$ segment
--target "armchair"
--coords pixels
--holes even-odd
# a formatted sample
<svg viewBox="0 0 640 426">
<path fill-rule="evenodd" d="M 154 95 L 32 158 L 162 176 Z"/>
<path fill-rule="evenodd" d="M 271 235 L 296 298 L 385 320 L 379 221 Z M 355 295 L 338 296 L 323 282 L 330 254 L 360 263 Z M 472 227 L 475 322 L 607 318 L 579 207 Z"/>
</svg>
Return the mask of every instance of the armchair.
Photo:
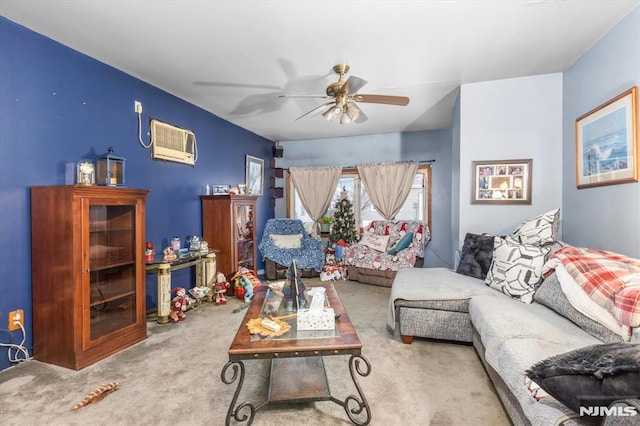
<svg viewBox="0 0 640 426">
<path fill-rule="evenodd" d="M 288 268 L 295 259 L 302 277 L 318 276 L 324 263 L 324 251 L 321 243 L 308 235 L 302 221 L 298 219 L 282 219 L 267 219 L 261 241 L 258 247 L 263 257 L 265 268 L 265 276 L 267 280 L 284 279 Z"/>
<path fill-rule="evenodd" d="M 365 231 L 360 242 L 347 248 L 343 255 L 349 279 L 365 283 L 391 287 L 396 273 L 400 268 L 409 267 L 422 267 L 425 247 L 430 238 L 430 232 L 426 223 L 422 221 L 398 220 L 379 220 L 371 223 Z"/>
</svg>

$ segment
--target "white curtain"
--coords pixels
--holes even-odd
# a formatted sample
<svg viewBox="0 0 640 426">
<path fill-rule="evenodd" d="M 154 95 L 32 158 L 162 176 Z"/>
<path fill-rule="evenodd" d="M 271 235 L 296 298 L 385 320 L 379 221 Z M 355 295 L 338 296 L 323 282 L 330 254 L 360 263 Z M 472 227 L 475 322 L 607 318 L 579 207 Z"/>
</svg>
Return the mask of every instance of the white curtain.
<svg viewBox="0 0 640 426">
<path fill-rule="evenodd" d="M 396 214 L 399 212 L 409 193 L 418 168 L 418 163 L 401 162 L 403 163 L 386 163 L 364 164 L 357 166 L 358 172 L 372 203 L 381 216 L 388 220 L 394 219 Z"/>
<path fill-rule="evenodd" d="M 319 235 L 318 222 L 328 210 L 337 186 L 342 171 L 342 167 L 292 167 L 289 170 L 293 183 L 304 207 L 309 215 L 315 222 L 312 233 L 314 237 Z"/>
</svg>

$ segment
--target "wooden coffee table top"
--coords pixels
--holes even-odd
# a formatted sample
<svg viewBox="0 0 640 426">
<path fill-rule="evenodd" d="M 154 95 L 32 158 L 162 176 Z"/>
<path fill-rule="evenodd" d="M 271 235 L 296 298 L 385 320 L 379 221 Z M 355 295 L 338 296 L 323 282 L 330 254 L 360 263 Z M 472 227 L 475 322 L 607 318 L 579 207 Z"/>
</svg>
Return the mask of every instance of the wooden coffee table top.
<svg viewBox="0 0 640 426">
<path fill-rule="evenodd" d="M 326 288 L 326 292 L 331 308 L 340 316 L 336 321 L 337 337 L 321 338 L 287 339 L 285 335 L 276 339 L 264 339 L 252 341 L 251 336 L 246 325 L 249 320 L 259 317 L 268 288 L 266 285 L 259 287 L 248 309 L 232 343 L 228 351 L 230 361 L 254 359 L 288 358 L 293 357 L 320 356 L 353 354 L 360 355 L 362 346 L 355 329 L 333 285 L 329 283 L 320 285 Z M 307 284 L 306 288 L 315 287 Z"/>
</svg>

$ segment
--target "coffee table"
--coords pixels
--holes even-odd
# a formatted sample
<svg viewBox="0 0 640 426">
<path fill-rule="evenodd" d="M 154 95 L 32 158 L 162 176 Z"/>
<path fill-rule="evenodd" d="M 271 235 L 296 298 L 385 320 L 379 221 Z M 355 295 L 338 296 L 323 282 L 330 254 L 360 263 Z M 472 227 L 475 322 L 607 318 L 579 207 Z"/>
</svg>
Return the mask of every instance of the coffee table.
<svg viewBox="0 0 640 426">
<path fill-rule="evenodd" d="M 227 413 L 225 425 L 229 425 L 232 418 L 237 422 L 252 423 L 258 410 L 272 403 L 283 403 L 321 401 L 330 401 L 343 407 L 350 421 L 357 425 L 368 425 L 371 419 L 371 411 L 357 379 L 357 375 L 364 377 L 370 374 L 371 366 L 368 360 L 361 354 L 362 346 L 355 329 L 333 285 L 323 283 L 329 304 L 336 314 L 335 330 L 327 331 L 297 331 L 295 326 L 296 318 L 288 319 L 292 324 L 292 329 L 279 338 L 262 338 L 250 334 L 246 325 L 248 320 L 261 317 L 268 286 L 261 286 L 255 295 L 228 351 L 229 360 L 223 368 L 221 375 L 222 381 L 226 384 L 238 383 Z M 258 404 L 248 401 L 237 403 L 243 386 L 245 371 L 244 361 L 271 359 L 270 389 L 266 400 Z M 348 364 L 351 377 L 357 391 L 357 395 L 350 395 L 342 400 L 331 395 L 324 365 L 323 356 L 350 355 Z"/>
</svg>

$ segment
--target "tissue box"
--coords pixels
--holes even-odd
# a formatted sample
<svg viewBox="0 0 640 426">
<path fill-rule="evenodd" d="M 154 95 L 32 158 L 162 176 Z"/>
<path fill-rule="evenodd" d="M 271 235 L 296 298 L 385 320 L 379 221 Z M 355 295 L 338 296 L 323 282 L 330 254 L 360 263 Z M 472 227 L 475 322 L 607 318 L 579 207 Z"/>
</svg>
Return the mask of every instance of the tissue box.
<svg viewBox="0 0 640 426">
<path fill-rule="evenodd" d="M 333 308 L 324 308 L 326 309 L 319 310 L 299 309 L 297 317 L 297 330 L 333 330 L 335 326 L 335 316 Z"/>
</svg>

